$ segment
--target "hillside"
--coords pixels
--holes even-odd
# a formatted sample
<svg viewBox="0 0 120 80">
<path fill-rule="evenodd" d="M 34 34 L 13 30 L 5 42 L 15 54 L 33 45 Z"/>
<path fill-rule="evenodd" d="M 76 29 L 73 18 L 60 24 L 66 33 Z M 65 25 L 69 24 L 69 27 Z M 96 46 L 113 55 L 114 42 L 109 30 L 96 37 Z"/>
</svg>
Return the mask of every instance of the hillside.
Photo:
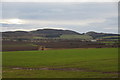
<svg viewBox="0 0 120 80">
<path fill-rule="evenodd" d="M 120 39 L 120 34 L 116 34 L 106 33 L 99 33 L 91 31 L 89 32 L 86 33 L 86 34 L 93 37 L 93 39 L 109 39 L 113 40 L 118 39 L 116 40 Z"/>
<path fill-rule="evenodd" d="M 82 34 L 81 34 L 77 32 L 70 30 L 66 30 L 52 29 L 37 29 L 39 30 L 32 31 L 26 32 L 28 31 L 13 31 L 3 32 L 2 34 L 3 38 L 7 38 L 5 37 L 9 38 L 13 38 L 28 39 L 92 39 L 92 37 L 88 35 L 84 34 L 86 35 Z"/>
<path fill-rule="evenodd" d="M 60 35 L 67 34 L 76 34 L 74 35 L 78 34 L 77 35 L 81 34 L 71 30 L 65 30 L 53 29 L 37 29 L 39 30 L 31 31 L 31 33 L 42 34 L 47 34 L 45 35 L 50 34 L 62 34 Z"/>
<path fill-rule="evenodd" d="M 37 29 L 39 30 L 32 31 L 26 32 L 28 31 L 14 31 L 2 32 L 4 38 L 5 35 L 7 37 L 12 36 L 10 37 L 15 36 L 31 36 L 31 35 L 44 37 L 52 35 L 51 36 L 51 38 L 53 34 L 53 38 L 55 34 L 56 36 L 54 37 L 59 37 L 61 35 L 77 35 L 81 34 L 74 31 L 69 30 L 65 30 L 51 29 Z"/>
<path fill-rule="evenodd" d="M 39 30 L 29 31 L 14 31 L 2 32 L 2 36 L 3 38 L 12 39 L 18 39 L 16 40 L 20 39 L 19 40 L 23 39 L 21 40 L 39 39 L 78 39 L 85 40 L 100 39 L 105 39 L 112 40 L 116 40 L 120 39 L 119 34 L 104 33 L 100 33 L 91 31 L 86 33 L 82 33 L 82 34 L 71 30 L 67 30 L 55 29 L 37 29 Z"/>
</svg>

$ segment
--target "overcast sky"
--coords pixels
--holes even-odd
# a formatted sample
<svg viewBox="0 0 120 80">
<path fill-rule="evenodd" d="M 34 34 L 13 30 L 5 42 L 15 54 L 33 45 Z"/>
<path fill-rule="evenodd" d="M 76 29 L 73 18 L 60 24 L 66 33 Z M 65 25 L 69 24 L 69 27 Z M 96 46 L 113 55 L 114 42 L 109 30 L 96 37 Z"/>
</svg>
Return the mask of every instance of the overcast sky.
<svg viewBox="0 0 120 80">
<path fill-rule="evenodd" d="M 2 24 L 2 31 L 19 30 L 28 30 L 26 31 L 39 29 L 46 28 L 62 29 L 73 30 L 81 33 L 90 31 L 105 32 L 114 33 L 118 33 L 118 3 L 116 2 L 103 2 L 99 3 L 91 2 L 79 3 L 81 2 L 73 3 L 46 3 L 33 3 L 13 2 L 7 3 L 9 2 L 6 2 L 2 3 L 2 18 L 4 19 L 0 19 L 0 24 Z"/>
</svg>

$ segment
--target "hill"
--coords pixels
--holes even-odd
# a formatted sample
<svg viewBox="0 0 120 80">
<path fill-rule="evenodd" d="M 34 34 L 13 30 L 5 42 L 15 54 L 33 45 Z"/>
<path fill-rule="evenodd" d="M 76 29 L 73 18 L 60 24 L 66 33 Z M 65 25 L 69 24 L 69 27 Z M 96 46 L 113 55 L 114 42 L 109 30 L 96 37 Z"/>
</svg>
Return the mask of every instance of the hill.
<svg viewBox="0 0 120 80">
<path fill-rule="evenodd" d="M 4 40 L 4 38 L 11 39 L 13 39 L 22 40 L 20 39 L 24 40 L 37 39 L 78 39 L 85 40 L 100 39 L 115 40 L 116 40 L 120 39 L 120 34 L 103 33 L 100 33 L 92 31 L 86 33 L 82 33 L 82 34 L 71 30 L 67 30 L 55 29 L 37 29 L 39 30 L 29 31 L 12 31 L 2 32 L 2 36 Z"/>
<path fill-rule="evenodd" d="M 106 33 L 99 33 L 91 31 L 89 32 L 86 33 L 86 34 L 93 37 L 93 39 L 109 39 L 113 40 L 118 39 L 116 40 L 120 39 L 120 34 L 116 34 Z"/>
<path fill-rule="evenodd" d="M 37 29 L 39 30 L 31 31 L 31 33 L 42 34 L 47 34 L 45 35 L 50 34 L 62 34 L 60 35 L 67 34 L 77 34 L 77 35 L 81 34 L 71 30 L 66 30 L 54 29 Z"/>
<path fill-rule="evenodd" d="M 26 32 L 28 31 L 14 31 L 2 32 L 2 34 L 3 38 L 7 38 L 5 37 L 9 38 L 13 38 L 28 39 L 92 39 L 92 37 L 88 35 L 84 34 L 86 35 L 82 34 L 81 34 L 77 32 L 71 30 L 67 30 L 53 29 L 37 29 L 39 30 L 30 31 Z"/>
</svg>

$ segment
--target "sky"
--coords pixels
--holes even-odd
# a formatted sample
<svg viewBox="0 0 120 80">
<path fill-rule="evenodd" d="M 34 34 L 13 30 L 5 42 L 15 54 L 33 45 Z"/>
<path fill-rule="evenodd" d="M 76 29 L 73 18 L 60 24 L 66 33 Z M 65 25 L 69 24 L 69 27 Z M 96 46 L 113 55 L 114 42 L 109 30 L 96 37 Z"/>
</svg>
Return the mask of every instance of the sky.
<svg viewBox="0 0 120 80">
<path fill-rule="evenodd" d="M 47 2 L 9 2 L 4 2 L 2 3 L 2 7 L 0 10 L 2 13 L 2 18 L 0 18 L 0 25 L 2 25 L 2 31 L 11 31 L 20 30 L 29 31 L 39 29 L 50 28 L 54 29 L 58 29 L 71 30 L 76 31 L 80 33 L 84 33 L 90 31 L 102 32 L 113 33 L 118 33 L 118 3 L 116 2 L 83 2 L 69 2 L 65 3 L 61 2 L 55 2 L 51 3 Z"/>
</svg>

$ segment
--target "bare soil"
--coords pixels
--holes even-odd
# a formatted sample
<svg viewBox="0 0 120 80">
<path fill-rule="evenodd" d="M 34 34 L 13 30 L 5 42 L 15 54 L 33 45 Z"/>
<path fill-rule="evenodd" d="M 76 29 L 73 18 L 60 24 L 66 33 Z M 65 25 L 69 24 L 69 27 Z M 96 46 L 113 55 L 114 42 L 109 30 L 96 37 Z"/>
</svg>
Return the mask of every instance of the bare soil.
<svg viewBox="0 0 120 80">
<path fill-rule="evenodd" d="M 54 70 L 67 71 L 75 71 L 88 72 L 97 72 L 105 74 L 120 74 L 120 72 L 110 72 L 106 71 L 92 70 L 84 68 L 51 68 L 47 67 L 39 68 L 35 68 L 21 67 L 10 67 L 8 68 L 19 70 Z"/>
</svg>

